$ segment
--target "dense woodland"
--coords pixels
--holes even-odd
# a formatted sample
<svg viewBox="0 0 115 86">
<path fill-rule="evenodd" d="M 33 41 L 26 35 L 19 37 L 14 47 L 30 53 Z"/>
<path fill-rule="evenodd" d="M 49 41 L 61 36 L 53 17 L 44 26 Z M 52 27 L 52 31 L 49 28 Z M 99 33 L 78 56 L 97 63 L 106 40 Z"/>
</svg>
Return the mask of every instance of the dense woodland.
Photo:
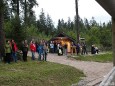
<svg viewBox="0 0 115 86">
<path fill-rule="evenodd" d="M 67 22 L 62 19 L 59 19 L 58 22 L 57 26 L 54 26 L 53 20 L 49 14 L 45 14 L 43 9 L 42 8 L 40 14 L 38 14 L 39 18 L 39 19 L 36 18 L 35 13 L 33 9 L 34 6 L 39 6 L 39 2 L 38 4 L 36 0 L 0 0 L 0 45 L 3 45 L 4 43 L 4 38 L 10 39 L 14 39 L 20 46 L 21 41 L 25 39 L 29 39 L 34 38 L 39 40 L 42 39 L 48 40 L 58 33 L 60 32 L 64 32 L 75 39 L 77 38 L 76 32 L 76 28 L 75 17 L 72 21 L 69 17 Z M 112 25 L 111 21 L 110 21 L 106 23 L 97 23 L 94 17 L 93 16 L 91 20 L 86 19 L 88 18 L 82 19 L 79 16 L 79 29 L 80 37 L 85 38 L 86 44 L 90 46 L 93 44 L 97 44 L 95 45 L 102 48 L 111 48 L 112 44 L 111 38 L 112 40 L 111 25 Z M 1 49 L 3 49 L 3 46 L 0 47 L 2 47 Z M 3 50 L 1 50 L 2 53 Z"/>
</svg>

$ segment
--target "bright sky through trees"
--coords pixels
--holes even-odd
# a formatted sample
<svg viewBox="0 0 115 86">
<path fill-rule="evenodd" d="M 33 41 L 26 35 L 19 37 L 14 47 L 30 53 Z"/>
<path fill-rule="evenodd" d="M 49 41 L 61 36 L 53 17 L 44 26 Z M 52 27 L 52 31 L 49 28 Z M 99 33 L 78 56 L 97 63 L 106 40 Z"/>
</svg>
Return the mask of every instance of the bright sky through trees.
<svg viewBox="0 0 115 86">
<path fill-rule="evenodd" d="M 37 0 L 37 1 L 39 5 L 39 7 L 34 8 L 36 13 L 37 18 L 38 18 L 41 11 L 41 8 L 43 8 L 46 15 L 48 13 L 54 22 L 54 24 L 57 24 L 58 19 L 62 19 L 63 17 L 64 21 L 67 21 L 68 19 L 68 17 L 70 17 L 72 21 L 74 19 L 75 13 L 75 0 Z M 87 18 L 89 21 L 93 16 L 97 22 L 109 22 L 107 21 L 111 20 L 111 16 L 98 4 L 95 0 L 78 0 L 79 10 L 79 14 L 82 19 Z"/>
</svg>

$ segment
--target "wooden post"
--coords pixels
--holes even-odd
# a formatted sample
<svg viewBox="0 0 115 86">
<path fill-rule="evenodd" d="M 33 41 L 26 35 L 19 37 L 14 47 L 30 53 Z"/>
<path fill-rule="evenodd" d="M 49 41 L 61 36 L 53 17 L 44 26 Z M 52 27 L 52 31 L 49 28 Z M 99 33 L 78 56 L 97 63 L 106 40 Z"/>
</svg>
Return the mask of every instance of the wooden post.
<svg viewBox="0 0 115 86">
<path fill-rule="evenodd" d="M 79 33 L 80 35 L 79 30 L 79 19 L 78 6 L 78 0 L 75 0 L 76 12 L 76 17 L 75 22 L 76 20 L 76 25 L 77 37 L 77 43 L 79 43 Z"/>
<path fill-rule="evenodd" d="M 115 66 L 115 19 L 113 17 L 112 20 L 112 43 L 113 55 L 113 66 Z"/>
</svg>

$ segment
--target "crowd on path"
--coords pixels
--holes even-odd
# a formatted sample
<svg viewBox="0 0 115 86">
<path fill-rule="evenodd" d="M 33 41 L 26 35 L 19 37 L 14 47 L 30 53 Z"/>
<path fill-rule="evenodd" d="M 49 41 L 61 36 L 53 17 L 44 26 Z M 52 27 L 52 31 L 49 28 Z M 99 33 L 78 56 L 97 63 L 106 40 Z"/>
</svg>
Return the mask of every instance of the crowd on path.
<svg viewBox="0 0 115 86">
<path fill-rule="evenodd" d="M 31 56 L 31 60 L 35 60 L 35 52 L 37 52 L 39 56 L 38 57 L 39 62 L 40 61 L 45 60 L 43 61 L 47 61 L 48 46 L 48 45 L 45 40 L 41 40 L 40 42 L 35 42 L 34 39 L 31 41 L 29 45 L 28 44 L 27 40 L 22 41 L 21 47 L 20 50 L 18 49 L 17 45 L 13 39 L 10 41 L 11 40 L 6 40 L 5 49 L 5 55 L 2 60 L 6 63 L 10 64 L 12 62 L 10 61 L 17 62 L 19 58 L 18 58 L 17 54 L 20 53 L 18 54 L 22 54 L 22 56 L 21 60 L 24 60 L 22 61 L 27 62 L 27 55 L 29 50 L 30 50 L 32 55 Z"/>
<path fill-rule="evenodd" d="M 38 55 L 38 60 L 41 61 L 47 61 L 47 57 L 48 53 L 56 53 L 60 56 L 61 55 L 67 55 L 68 53 L 68 45 L 66 43 L 62 45 L 61 41 L 60 43 L 59 43 L 52 41 L 49 43 L 48 42 L 44 40 L 40 40 L 39 42 L 36 42 L 33 38 L 29 44 L 28 45 L 28 41 L 26 40 L 22 41 L 21 47 L 20 50 L 19 50 L 17 45 L 15 41 L 13 39 L 11 40 L 6 40 L 5 49 L 5 55 L 3 59 L 4 62 L 10 64 L 11 61 L 17 62 L 18 60 L 19 59 L 17 54 L 20 53 L 18 54 L 22 54 L 22 56 L 21 61 L 22 59 L 25 63 L 27 60 L 27 56 L 29 49 L 31 52 L 31 60 L 36 60 L 35 58 L 35 54 L 37 51 Z M 84 42 L 80 44 L 81 43 L 74 44 L 72 41 L 71 46 L 71 55 L 73 52 L 77 54 L 77 55 L 82 54 L 80 55 L 88 54 L 86 44 Z M 98 48 L 96 47 L 94 46 L 96 45 L 92 45 L 91 48 L 91 54 L 95 54 L 99 52 Z"/>
</svg>

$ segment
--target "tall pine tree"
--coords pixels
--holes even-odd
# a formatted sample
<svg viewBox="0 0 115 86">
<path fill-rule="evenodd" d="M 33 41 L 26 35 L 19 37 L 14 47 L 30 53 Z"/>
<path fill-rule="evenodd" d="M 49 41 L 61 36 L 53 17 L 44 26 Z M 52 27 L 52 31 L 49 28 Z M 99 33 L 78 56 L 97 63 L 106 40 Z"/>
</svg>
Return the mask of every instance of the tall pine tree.
<svg viewBox="0 0 115 86">
<path fill-rule="evenodd" d="M 4 47 L 5 43 L 5 39 L 4 28 L 4 14 L 3 16 L 4 12 L 4 1 L 2 0 L 0 0 L 0 58 L 5 55 Z"/>
</svg>

